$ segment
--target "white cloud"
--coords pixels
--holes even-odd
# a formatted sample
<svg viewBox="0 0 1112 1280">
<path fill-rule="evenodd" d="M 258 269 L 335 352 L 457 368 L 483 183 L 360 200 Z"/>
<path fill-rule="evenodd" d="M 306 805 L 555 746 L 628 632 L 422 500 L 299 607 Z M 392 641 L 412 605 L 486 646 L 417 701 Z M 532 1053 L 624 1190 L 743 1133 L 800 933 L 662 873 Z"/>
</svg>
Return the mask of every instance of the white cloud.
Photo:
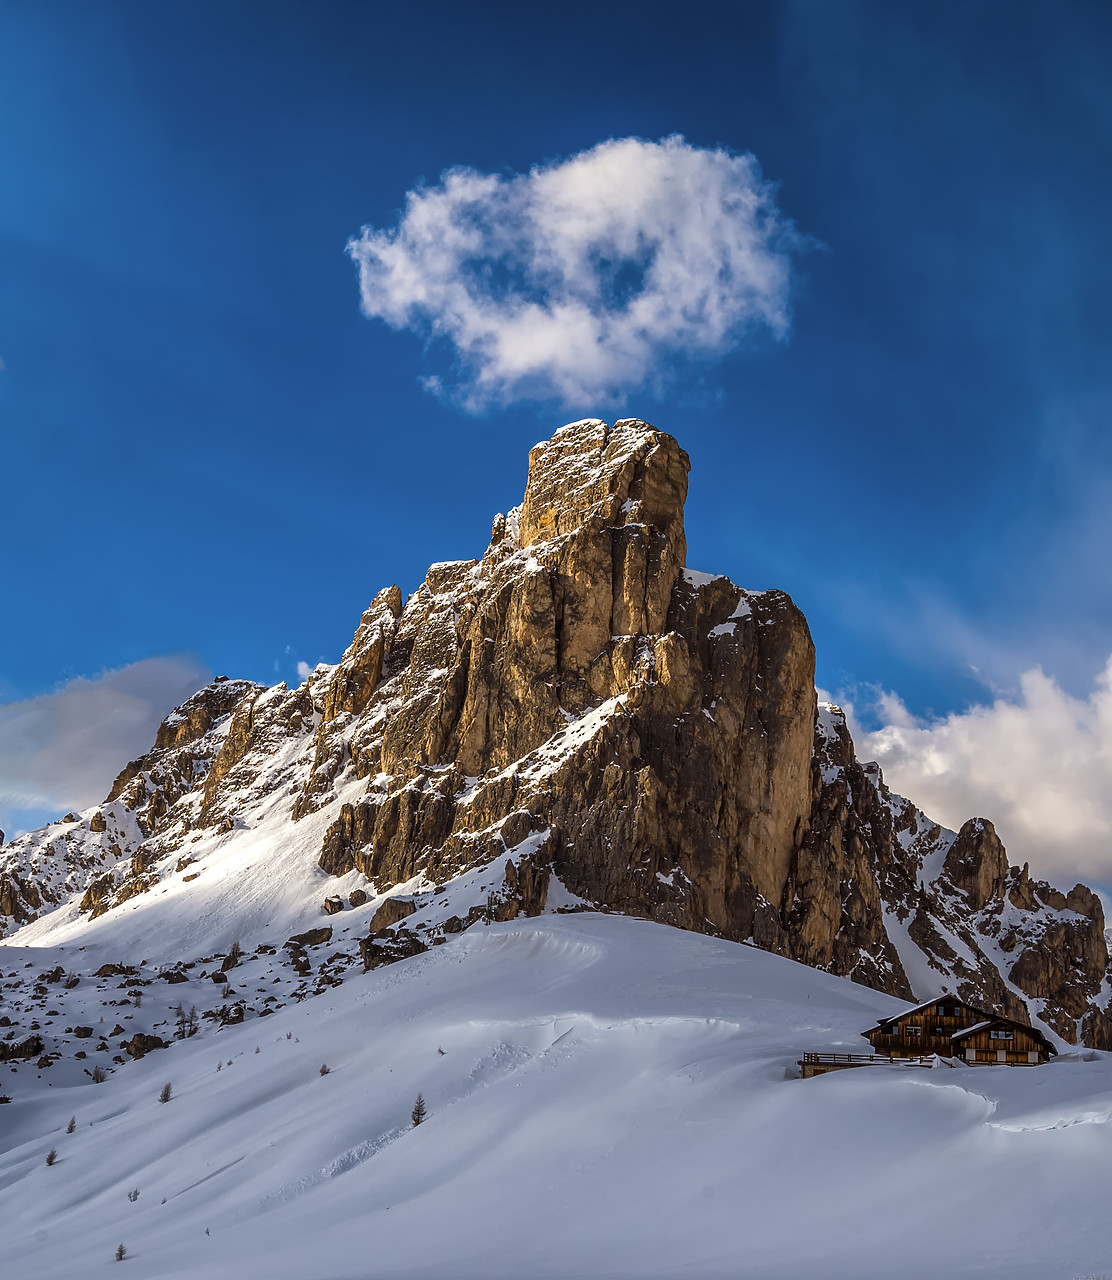
<svg viewBox="0 0 1112 1280">
<path fill-rule="evenodd" d="M 565 160 L 507 177 L 459 167 L 443 174 L 438 185 L 409 191 L 398 226 L 384 230 L 367 227 L 347 247 L 359 267 L 363 310 L 393 326 L 448 340 L 459 361 L 461 382 L 456 395 L 470 409 L 523 396 L 595 404 L 613 399 L 620 390 L 663 381 L 673 360 L 721 355 L 757 328 L 783 338 L 789 329 L 790 253 L 803 242 L 776 206 L 774 186 L 763 179 L 754 156 L 689 146 L 679 135 L 656 142 L 630 138 L 607 141 Z M 432 376 L 425 385 L 443 393 L 443 380 Z"/>
<path fill-rule="evenodd" d="M 896 694 L 882 693 L 873 705 L 882 727 L 869 733 L 854 721 L 851 726 L 860 759 L 877 759 L 891 788 L 907 796 L 932 817 L 955 829 L 969 816 L 985 816 L 994 822 L 1014 862 L 1030 861 L 1033 872 L 1068 879 L 1089 877 L 1112 884 L 1112 657 L 1085 698 L 1073 697 L 1037 666 L 1022 674 L 1017 699 L 996 698 L 991 705 L 978 705 L 930 722 L 914 718 Z"/>
<path fill-rule="evenodd" d="M 312 668 L 305 660 L 299 660 L 296 668 L 298 676 L 302 681 L 307 680 L 312 673 Z"/>
<path fill-rule="evenodd" d="M 8 810 L 60 810 L 86 807 L 104 798 L 122 765 L 150 748 L 161 719 L 211 678 L 209 670 L 193 655 L 181 654 L 147 659 L 94 679 L 76 678 L 54 693 L 0 705 L 0 806 Z"/>
</svg>

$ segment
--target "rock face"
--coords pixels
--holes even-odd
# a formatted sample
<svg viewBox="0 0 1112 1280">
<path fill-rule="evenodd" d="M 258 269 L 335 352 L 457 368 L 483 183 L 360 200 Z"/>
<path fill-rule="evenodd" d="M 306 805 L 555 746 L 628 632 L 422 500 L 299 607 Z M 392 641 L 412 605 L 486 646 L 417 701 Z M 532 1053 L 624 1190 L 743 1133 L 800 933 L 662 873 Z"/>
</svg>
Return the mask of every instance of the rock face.
<svg viewBox="0 0 1112 1280">
<path fill-rule="evenodd" d="M 217 680 L 164 722 L 151 752 L 122 771 L 103 806 L 9 845 L 0 856 L 0 913 L 16 922 L 77 894 L 88 913 L 100 914 L 192 864 L 182 848 L 207 832 L 221 841 L 283 805 L 291 838 L 309 831 L 319 866 L 328 911 L 370 904 L 371 927 L 361 949 L 367 969 L 416 953 L 475 922 L 555 910 L 616 910 L 761 946 L 900 996 L 924 998 L 946 988 L 1015 1017 L 1039 1016 L 1068 1040 L 1110 1045 L 1109 1016 L 1099 1002 L 1108 962 L 1099 900 L 1081 885 L 1065 896 L 1012 867 L 990 822 L 978 818 L 949 833 L 887 789 L 876 766 L 858 762 L 841 713 L 815 704 L 813 645 L 804 618 L 783 592 L 746 592 L 725 578 L 687 570 L 683 514 L 689 462 L 676 440 L 638 420 L 571 423 L 531 451 L 524 502 L 496 520 L 483 558 L 436 564 L 408 601 L 394 585 L 373 599 L 340 663 L 318 668 L 298 690 Z M 460 909 L 458 895 L 433 919 L 445 884 L 471 885 L 479 868 L 493 869 L 499 888 Z"/>
<path fill-rule="evenodd" d="M 383 593 L 365 614 L 354 644 L 316 692 L 325 711 L 317 735 L 316 766 L 296 809 L 300 817 L 335 786 L 341 761 L 371 782 L 361 803 L 344 805 L 325 837 L 320 866 L 334 875 L 356 868 L 381 889 L 423 873 L 441 882 L 498 856 L 516 863 L 552 869 L 568 891 L 604 909 L 635 912 L 677 925 L 785 945 L 775 912 L 805 829 L 810 802 L 814 690 L 814 651 L 804 618 L 782 592 L 748 594 L 722 578 L 686 573 L 683 515 L 689 460 L 673 439 L 640 422 L 572 424 L 532 451 L 524 504 L 496 521 L 483 560 L 436 565 L 402 611 L 397 596 Z M 542 910 L 544 897 L 507 881 L 506 890 L 527 910 Z M 369 694 L 368 670 L 381 676 Z"/>
<path fill-rule="evenodd" d="M 875 763 L 862 766 L 856 759 L 844 717 L 837 707 L 823 706 L 816 725 L 815 795 L 810 838 L 800 862 L 816 866 L 808 856 L 811 843 L 820 843 L 823 853 L 810 880 L 802 879 L 795 911 L 813 926 L 823 945 L 797 957 L 908 997 L 923 998 L 934 993 L 906 982 L 906 972 L 927 969 L 938 976 L 935 986 L 1024 1022 L 1034 1015 L 1069 1042 L 1112 1048 L 1112 1024 L 1100 1000 L 1109 966 L 1100 899 L 1080 884 L 1066 895 L 1011 865 L 991 821 L 973 817 L 956 834 L 933 822 L 907 800 L 889 791 Z M 841 902 L 841 919 L 835 927 L 833 904 Z M 880 975 L 870 975 L 871 962 L 880 961 Z M 858 957 L 858 944 L 869 954 Z"/>
</svg>

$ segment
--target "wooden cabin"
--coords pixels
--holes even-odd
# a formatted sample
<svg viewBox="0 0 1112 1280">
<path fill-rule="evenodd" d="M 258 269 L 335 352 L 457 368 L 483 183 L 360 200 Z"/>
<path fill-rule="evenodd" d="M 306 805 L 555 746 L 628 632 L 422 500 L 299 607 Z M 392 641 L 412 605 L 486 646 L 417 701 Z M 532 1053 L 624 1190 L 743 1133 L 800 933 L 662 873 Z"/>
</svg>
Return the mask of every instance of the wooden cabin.
<svg viewBox="0 0 1112 1280">
<path fill-rule="evenodd" d="M 959 1058 L 970 1065 L 988 1064 L 1033 1065 L 1044 1063 L 1057 1052 L 1050 1040 L 1037 1029 L 971 1005 L 949 994 L 945 994 L 879 1023 L 861 1034 L 869 1041 L 874 1053 L 894 1058 L 911 1058 L 934 1053 L 944 1058 Z"/>
</svg>

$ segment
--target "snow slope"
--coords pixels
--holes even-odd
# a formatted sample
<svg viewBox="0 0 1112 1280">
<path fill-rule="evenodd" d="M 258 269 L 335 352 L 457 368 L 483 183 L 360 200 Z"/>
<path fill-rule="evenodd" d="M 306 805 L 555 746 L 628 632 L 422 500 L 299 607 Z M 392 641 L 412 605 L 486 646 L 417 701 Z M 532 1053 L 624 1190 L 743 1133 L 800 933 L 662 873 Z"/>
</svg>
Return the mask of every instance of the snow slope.
<svg viewBox="0 0 1112 1280">
<path fill-rule="evenodd" d="M 361 975 L 265 1018 L 203 1032 L 123 1067 L 102 1084 L 21 1065 L 12 1104 L 0 1108 L 0 1258 L 22 1280 L 116 1275 L 115 1246 L 126 1244 L 125 1275 L 174 1278 L 265 1276 L 277 1280 L 383 1277 L 775 1277 L 783 1280 L 953 1276 L 1061 1280 L 1112 1270 L 1106 1175 L 1112 1164 L 1112 1055 L 1084 1053 L 1035 1068 L 871 1068 L 800 1081 L 794 1064 L 802 1049 L 864 1050 L 859 1031 L 902 1005 L 889 997 L 753 948 L 618 916 L 574 913 L 474 927 L 417 957 Z M 0 946 L 3 967 L 67 963 L 69 948 Z M 187 988 L 148 986 L 141 1012 Z M 408 1115 L 419 1090 L 428 1104 L 427 1122 L 413 1130 Z M 174 1098 L 163 1106 L 157 1094 L 170 1080 Z"/>
</svg>

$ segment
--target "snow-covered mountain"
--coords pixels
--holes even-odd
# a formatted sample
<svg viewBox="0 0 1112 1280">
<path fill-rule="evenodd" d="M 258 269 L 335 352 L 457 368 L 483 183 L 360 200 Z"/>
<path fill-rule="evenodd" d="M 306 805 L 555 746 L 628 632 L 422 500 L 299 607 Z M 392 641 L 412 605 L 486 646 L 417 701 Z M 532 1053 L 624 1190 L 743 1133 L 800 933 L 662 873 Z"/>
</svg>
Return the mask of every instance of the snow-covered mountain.
<svg viewBox="0 0 1112 1280">
<path fill-rule="evenodd" d="M 1065 894 L 1013 867 L 987 819 L 948 832 L 886 788 L 877 766 L 858 762 L 841 712 L 815 702 L 813 649 L 804 618 L 782 592 L 752 592 L 683 566 L 687 458 L 673 439 L 640 421 L 572 423 L 532 451 L 524 504 L 497 520 L 482 560 L 436 564 L 408 602 L 391 586 L 370 604 L 344 657 L 292 690 L 218 678 L 165 720 L 149 753 L 124 767 L 103 804 L 11 841 L 0 853 L 0 1216 L 4 1258 L 21 1277 L 95 1276 L 122 1243 L 135 1270 L 152 1277 L 251 1274 L 274 1276 L 568 1276 L 888 1276 L 896 1249 L 903 1273 L 1070 1278 L 1107 1264 L 1095 1169 L 1109 1157 L 1112 1065 L 1070 1044 L 1109 1047 L 1107 958 L 1100 901 L 1081 885 Z M 1062 1053 L 1036 1070 L 872 1068 L 801 1082 L 795 1061 L 804 1050 L 865 1051 L 860 1034 L 881 1015 L 944 990 L 1049 1028 Z M 930 1238 L 930 1258 L 909 1264 L 905 1243 Z M 428 1106 L 428 1125 L 410 1124 L 418 1091 Z"/>
<path fill-rule="evenodd" d="M 483 559 L 436 564 L 408 602 L 391 586 L 372 601 L 340 663 L 321 667 L 297 690 L 220 679 L 192 698 L 162 725 L 150 754 L 123 769 L 104 805 L 13 841 L 0 851 L 0 911 L 14 940 L 111 937 L 114 914 L 139 909 L 150 935 L 145 954 L 167 964 L 317 927 L 325 913 L 369 966 L 421 952 L 477 921 L 557 910 L 614 910 L 757 945 L 893 994 L 921 1000 L 946 988 L 1017 1018 L 1037 1017 L 1069 1043 L 1112 1046 L 1103 915 L 1098 897 L 1080 885 L 1065 894 L 1012 867 L 989 821 L 977 818 L 951 833 L 887 790 L 876 766 L 859 764 L 840 712 L 815 706 L 813 646 L 803 617 L 783 592 L 746 592 L 723 577 L 688 570 L 682 518 L 689 461 L 673 438 L 635 419 L 608 425 L 592 420 L 567 425 L 532 451 L 524 503 L 496 521 Z"/>
</svg>

